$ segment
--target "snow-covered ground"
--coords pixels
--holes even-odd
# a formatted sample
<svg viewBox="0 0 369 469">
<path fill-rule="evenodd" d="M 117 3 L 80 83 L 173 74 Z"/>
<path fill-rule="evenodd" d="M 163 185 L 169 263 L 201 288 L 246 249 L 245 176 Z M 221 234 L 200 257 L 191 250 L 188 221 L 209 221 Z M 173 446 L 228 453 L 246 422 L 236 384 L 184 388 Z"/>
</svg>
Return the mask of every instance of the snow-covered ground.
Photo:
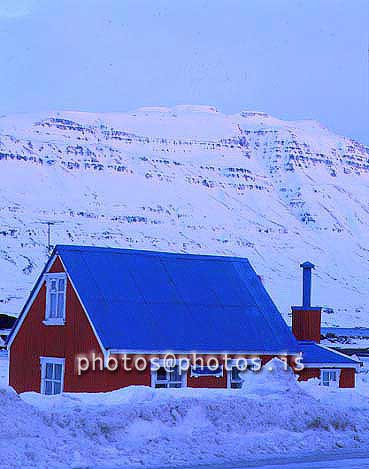
<svg viewBox="0 0 369 469">
<path fill-rule="evenodd" d="M 166 467 L 212 465 L 239 465 L 257 459 L 298 455 L 312 451 L 329 454 L 333 450 L 352 451 L 369 449 L 369 384 L 361 383 L 357 390 L 336 390 L 319 387 L 315 383 L 297 384 L 293 375 L 280 370 L 277 372 L 246 375 L 244 390 L 153 389 L 146 387 L 132 387 L 108 393 L 94 394 L 67 394 L 60 396 L 41 396 L 35 393 L 26 393 L 20 396 L 6 386 L 0 387 L 0 469 L 38 468 L 58 469 L 79 468 Z"/>
</svg>

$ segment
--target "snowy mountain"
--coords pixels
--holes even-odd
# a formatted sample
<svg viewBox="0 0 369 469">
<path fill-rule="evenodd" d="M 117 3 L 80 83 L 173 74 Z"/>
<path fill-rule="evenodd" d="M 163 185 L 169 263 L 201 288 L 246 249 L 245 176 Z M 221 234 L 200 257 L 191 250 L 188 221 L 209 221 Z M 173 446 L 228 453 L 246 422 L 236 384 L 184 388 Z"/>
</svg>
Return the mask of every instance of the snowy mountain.
<svg viewBox="0 0 369 469">
<path fill-rule="evenodd" d="M 98 114 L 71 112 L 52 112 L 35 115 L 9 115 L 0 118 L 0 312 L 18 314 L 32 285 L 43 266 L 47 255 L 47 221 L 60 222 L 52 227 L 52 242 L 127 247 L 160 250 L 245 256 L 250 259 L 287 319 L 291 305 L 301 303 L 301 274 L 298 263 L 308 260 L 317 265 L 313 289 L 314 303 L 326 306 L 323 320 L 326 325 L 369 325 L 369 148 L 349 139 L 337 136 L 314 121 L 289 122 L 279 120 L 263 113 L 243 112 L 237 115 L 225 115 L 208 106 L 178 106 L 173 108 L 144 108 L 128 114 Z"/>
</svg>

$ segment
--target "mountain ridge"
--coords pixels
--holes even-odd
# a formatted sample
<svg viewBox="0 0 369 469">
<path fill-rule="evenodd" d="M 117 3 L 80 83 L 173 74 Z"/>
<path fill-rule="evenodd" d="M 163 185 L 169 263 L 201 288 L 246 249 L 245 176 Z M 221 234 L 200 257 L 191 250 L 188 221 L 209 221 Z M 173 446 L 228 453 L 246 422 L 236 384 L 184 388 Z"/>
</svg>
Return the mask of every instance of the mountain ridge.
<svg viewBox="0 0 369 469">
<path fill-rule="evenodd" d="M 287 320 L 290 305 L 299 303 L 301 292 L 300 261 L 309 260 L 317 264 L 313 287 L 315 303 L 325 305 L 324 325 L 366 325 L 369 308 L 369 148 L 346 137 L 337 136 L 316 121 L 284 121 L 257 111 L 245 111 L 228 117 L 211 106 L 181 106 L 171 108 L 142 108 L 131 113 L 90 113 L 59 111 L 0 117 L 0 213 L 2 242 L 0 246 L 0 312 L 17 314 L 46 258 L 46 220 L 64 222 L 53 227 L 53 241 L 63 244 L 88 244 L 239 256 L 248 257 L 264 280 L 267 288 Z"/>
</svg>

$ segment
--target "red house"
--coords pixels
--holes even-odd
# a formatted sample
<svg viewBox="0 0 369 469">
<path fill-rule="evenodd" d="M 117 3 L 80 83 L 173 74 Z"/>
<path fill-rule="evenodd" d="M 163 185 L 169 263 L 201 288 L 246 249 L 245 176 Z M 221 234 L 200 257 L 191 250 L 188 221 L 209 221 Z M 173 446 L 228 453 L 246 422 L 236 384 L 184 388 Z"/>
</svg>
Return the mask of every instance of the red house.
<svg viewBox="0 0 369 469">
<path fill-rule="evenodd" d="M 310 307 L 311 266 L 304 265 L 304 301 L 302 307 L 293 308 L 293 335 L 247 259 L 118 249 L 59 245 L 55 248 L 27 301 L 13 329 L 8 342 L 10 364 L 9 381 L 17 392 L 34 391 L 46 394 L 57 394 L 61 392 L 96 392 L 109 391 L 132 385 L 144 385 L 156 387 L 201 387 L 236 388 L 241 386 L 240 370 L 251 367 L 255 370 L 275 356 L 281 357 L 304 379 L 318 377 L 324 385 L 354 386 L 357 361 L 320 345 L 320 309 Z"/>
</svg>

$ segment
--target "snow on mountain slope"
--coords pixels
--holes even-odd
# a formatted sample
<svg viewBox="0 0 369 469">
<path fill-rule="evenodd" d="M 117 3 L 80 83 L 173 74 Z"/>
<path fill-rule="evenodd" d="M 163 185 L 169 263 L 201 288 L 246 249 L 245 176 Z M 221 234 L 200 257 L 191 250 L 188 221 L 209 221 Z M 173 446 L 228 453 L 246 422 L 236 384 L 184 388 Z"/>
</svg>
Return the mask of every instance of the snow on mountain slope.
<svg viewBox="0 0 369 469">
<path fill-rule="evenodd" d="M 178 106 L 173 108 L 143 108 L 131 113 L 96 114 L 77 112 L 53 112 L 0 117 L 0 311 L 17 315 L 46 259 L 47 226 L 41 222 L 58 221 L 52 231 L 53 242 L 127 247 L 160 250 L 245 256 L 251 261 L 286 318 L 292 304 L 300 304 L 301 286 L 299 263 L 306 260 L 314 262 L 318 268 L 314 281 L 314 303 L 326 306 L 323 320 L 326 325 L 369 325 L 369 148 L 349 139 L 337 136 L 314 121 L 293 122 L 280 120 L 262 113 L 246 111 L 229 117 L 208 106 Z"/>
</svg>

